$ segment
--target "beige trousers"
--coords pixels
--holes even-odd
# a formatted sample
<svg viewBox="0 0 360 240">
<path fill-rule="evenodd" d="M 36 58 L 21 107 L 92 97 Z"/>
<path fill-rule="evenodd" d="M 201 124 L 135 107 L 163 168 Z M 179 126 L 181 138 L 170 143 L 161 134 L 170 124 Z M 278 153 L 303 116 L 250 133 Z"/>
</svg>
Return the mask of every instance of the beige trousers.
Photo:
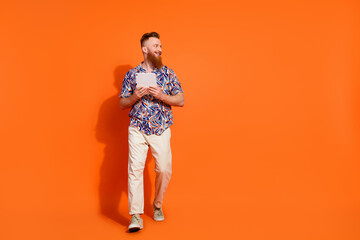
<svg viewBox="0 0 360 240">
<path fill-rule="evenodd" d="M 163 132 L 160 136 L 156 135 L 147 135 L 141 132 L 136 127 L 129 127 L 129 133 L 128 137 L 129 145 L 128 174 L 128 188 L 129 210 L 129 215 L 138 214 L 144 214 L 144 198 L 143 175 L 149 145 L 155 161 L 155 170 L 156 174 L 155 185 L 155 196 L 153 204 L 159 209 L 162 205 L 164 196 L 171 177 L 172 170 L 171 166 L 172 158 L 170 144 L 171 132 L 169 128 Z"/>
</svg>

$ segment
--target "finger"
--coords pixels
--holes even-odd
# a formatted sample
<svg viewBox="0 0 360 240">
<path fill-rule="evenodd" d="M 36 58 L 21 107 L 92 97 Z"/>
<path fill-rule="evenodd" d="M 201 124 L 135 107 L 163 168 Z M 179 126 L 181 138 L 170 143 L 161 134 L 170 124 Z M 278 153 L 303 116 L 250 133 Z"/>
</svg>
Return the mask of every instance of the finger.
<svg viewBox="0 0 360 240">
<path fill-rule="evenodd" d="M 140 97 L 141 95 L 141 97 L 145 95 L 145 92 L 139 92 L 140 93 L 138 93 Z"/>
<path fill-rule="evenodd" d="M 140 90 L 147 90 L 149 88 L 145 87 L 143 87 L 143 86 L 138 89 Z"/>
</svg>

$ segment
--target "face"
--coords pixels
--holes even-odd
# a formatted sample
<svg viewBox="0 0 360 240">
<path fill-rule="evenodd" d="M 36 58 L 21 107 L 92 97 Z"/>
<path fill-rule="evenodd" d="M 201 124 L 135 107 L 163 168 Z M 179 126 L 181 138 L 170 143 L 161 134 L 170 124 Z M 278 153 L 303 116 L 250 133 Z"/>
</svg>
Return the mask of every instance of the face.
<svg viewBox="0 0 360 240">
<path fill-rule="evenodd" d="M 153 63 L 155 67 L 160 68 L 162 65 L 162 56 L 161 58 L 162 51 L 162 47 L 161 43 L 159 39 L 154 37 L 150 37 L 145 43 L 142 49 L 144 49 L 143 50 L 145 57 Z"/>
<path fill-rule="evenodd" d="M 161 56 L 162 52 L 162 47 L 161 43 L 159 39 L 154 37 L 150 37 L 145 43 L 143 49 L 143 51 L 147 54 L 153 53 L 153 55 L 155 55 L 157 57 Z"/>
</svg>

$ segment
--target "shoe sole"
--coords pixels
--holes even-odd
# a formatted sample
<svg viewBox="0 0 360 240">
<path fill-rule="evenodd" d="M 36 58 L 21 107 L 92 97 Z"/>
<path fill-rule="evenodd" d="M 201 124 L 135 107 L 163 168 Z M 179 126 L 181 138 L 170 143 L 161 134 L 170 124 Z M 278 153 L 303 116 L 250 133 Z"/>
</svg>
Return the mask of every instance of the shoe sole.
<svg viewBox="0 0 360 240">
<path fill-rule="evenodd" d="M 139 227 L 134 227 L 128 228 L 129 232 L 136 232 L 144 228 L 141 226 Z"/>
<path fill-rule="evenodd" d="M 137 227 L 133 227 L 135 228 L 130 228 L 128 229 L 130 233 L 131 232 L 136 232 L 142 229 L 143 228 Z"/>
<path fill-rule="evenodd" d="M 160 222 L 166 220 L 164 218 L 158 219 L 153 218 L 155 221 Z"/>
<path fill-rule="evenodd" d="M 136 232 L 142 229 L 143 229 L 143 225 L 141 224 L 137 226 L 129 227 L 128 230 L 130 232 Z"/>
</svg>

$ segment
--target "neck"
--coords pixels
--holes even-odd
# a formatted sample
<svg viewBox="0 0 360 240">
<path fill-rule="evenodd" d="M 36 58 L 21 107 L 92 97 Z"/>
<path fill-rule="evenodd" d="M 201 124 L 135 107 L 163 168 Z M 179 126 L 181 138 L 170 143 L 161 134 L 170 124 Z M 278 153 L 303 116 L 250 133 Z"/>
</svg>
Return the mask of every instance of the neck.
<svg viewBox="0 0 360 240">
<path fill-rule="evenodd" d="M 155 66 L 147 59 L 144 59 L 143 64 L 142 62 L 142 67 L 148 72 L 153 72 L 151 71 L 155 70 Z"/>
</svg>

